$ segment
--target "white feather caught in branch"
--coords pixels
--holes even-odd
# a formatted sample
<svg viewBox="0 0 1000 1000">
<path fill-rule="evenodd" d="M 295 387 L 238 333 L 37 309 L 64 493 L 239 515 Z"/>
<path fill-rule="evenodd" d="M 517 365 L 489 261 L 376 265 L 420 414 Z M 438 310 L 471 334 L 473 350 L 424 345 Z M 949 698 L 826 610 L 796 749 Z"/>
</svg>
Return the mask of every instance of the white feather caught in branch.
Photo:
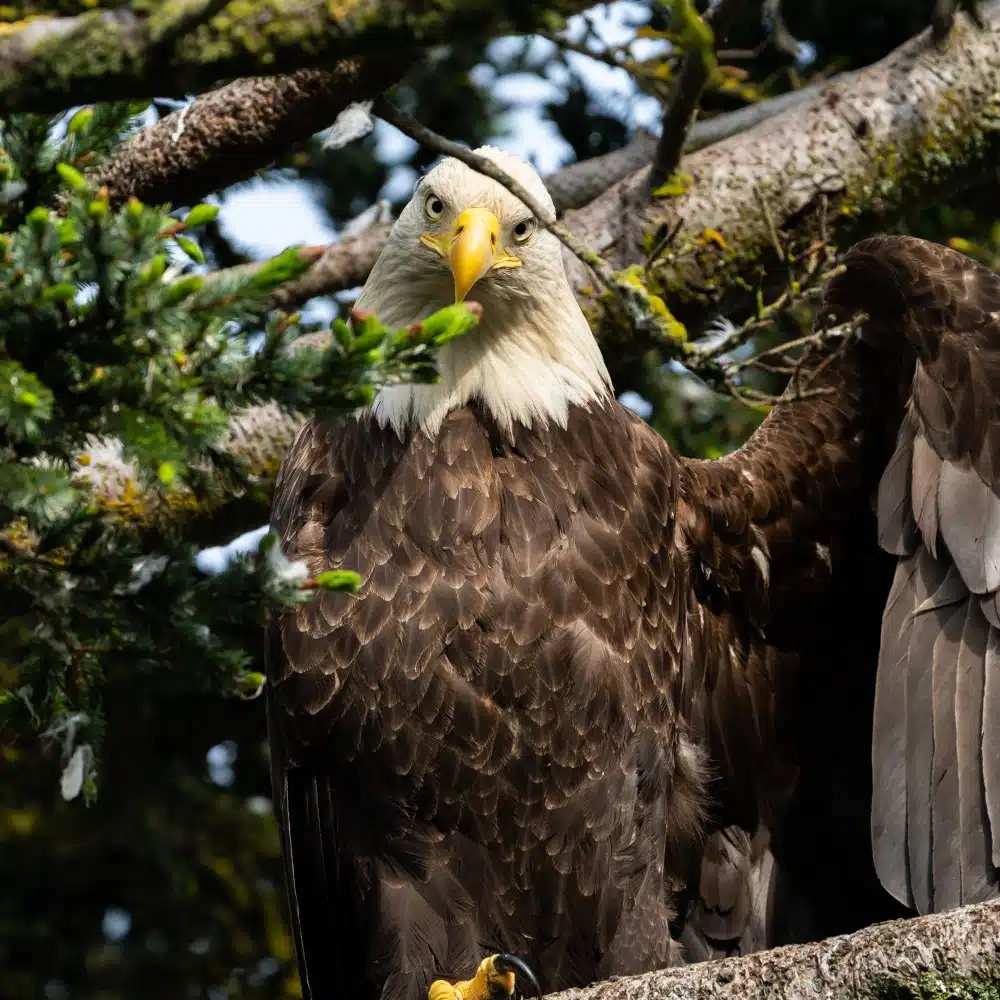
<svg viewBox="0 0 1000 1000">
<path fill-rule="evenodd" d="M 339 114 L 322 143 L 324 149 L 339 149 L 370 134 L 375 129 L 375 120 L 371 113 L 373 102 L 369 100 L 350 104 Z"/>
</svg>

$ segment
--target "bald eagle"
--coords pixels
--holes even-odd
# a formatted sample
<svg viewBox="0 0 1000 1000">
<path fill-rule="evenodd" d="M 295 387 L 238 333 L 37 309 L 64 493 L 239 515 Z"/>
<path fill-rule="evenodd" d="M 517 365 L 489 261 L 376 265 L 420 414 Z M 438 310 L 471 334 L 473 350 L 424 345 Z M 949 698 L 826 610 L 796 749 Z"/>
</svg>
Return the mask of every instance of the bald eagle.
<svg viewBox="0 0 1000 1000">
<path fill-rule="evenodd" d="M 966 257 L 918 239 L 880 236 L 855 245 L 827 290 L 827 313 L 867 313 L 861 339 L 813 362 L 817 394 L 778 405 L 743 448 L 717 461 L 684 460 L 614 397 L 606 365 L 566 277 L 559 243 L 506 188 L 449 158 L 426 174 L 398 220 L 357 304 L 391 325 L 407 325 L 472 292 L 483 309 L 478 329 L 441 350 L 437 383 L 384 387 L 369 408 L 333 425 L 312 420 L 298 434 L 279 472 L 271 519 L 285 553 L 316 572 L 347 568 L 362 577 L 358 595 L 331 593 L 275 616 L 268 626 L 268 707 L 274 788 L 299 965 L 306 998 L 471 1000 L 512 991 L 526 961 L 546 991 L 771 944 L 798 934 L 843 929 L 849 913 L 889 914 L 894 900 L 924 913 L 996 895 L 1000 850 L 1000 651 L 1000 279 Z M 550 208 L 546 189 L 531 166 L 490 147 L 480 150 Z"/>
</svg>

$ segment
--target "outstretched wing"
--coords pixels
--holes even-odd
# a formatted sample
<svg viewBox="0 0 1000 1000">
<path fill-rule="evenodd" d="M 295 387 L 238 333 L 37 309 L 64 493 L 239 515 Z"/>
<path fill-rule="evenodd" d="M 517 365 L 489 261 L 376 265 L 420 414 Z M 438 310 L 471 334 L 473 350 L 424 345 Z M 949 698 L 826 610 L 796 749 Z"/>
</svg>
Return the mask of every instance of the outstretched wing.
<svg viewBox="0 0 1000 1000">
<path fill-rule="evenodd" d="M 886 888 L 899 900 L 925 913 L 985 899 L 997 892 L 1000 856 L 1000 552 L 1000 279 L 985 267 L 944 247 L 911 238 L 867 239 L 845 257 L 846 271 L 830 288 L 828 304 L 843 314 L 861 308 L 869 314 L 866 334 L 887 350 L 902 334 L 918 351 L 911 395 L 892 456 L 878 489 L 879 544 L 899 559 L 883 622 L 873 729 L 874 795 L 872 829 L 876 868 Z"/>
<path fill-rule="evenodd" d="M 925 913 L 995 893 L 1000 842 L 1000 742 L 990 724 L 1000 706 L 997 594 L 1000 562 L 1000 278 L 971 260 L 942 247 L 908 237 L 879 237 L 859 243 L 844 257 L 845 270 L 828 288 L 827 307 L 844 318 L 866 311 L 861 339 L 803 363 L 810 389 L 824 391 L 782 401 L 742 450 L 715 462 L 683 462 L 678 527 L 690 557 L 692 580 L 685 665 L 685 713 L 705 739 L 718 771 L 719 825 L 767 826 L 775 836 L 776 852 L 807 859 L 801 865 L 833 874 L 819 904 L 836 907 L 838 860 L 862 848 L 852 837 L 852 810 L 869 808 L 863 776 L 869 728 L 879 613 L 884 607 L 872 752 L 874 782 L 871 827 L 877 874 L 893 897 Z M 890 592 L 892 566 L 875 542 L 898 560 Z M 871 859 L 853 857 L 850 870 Z"/>
</svg>

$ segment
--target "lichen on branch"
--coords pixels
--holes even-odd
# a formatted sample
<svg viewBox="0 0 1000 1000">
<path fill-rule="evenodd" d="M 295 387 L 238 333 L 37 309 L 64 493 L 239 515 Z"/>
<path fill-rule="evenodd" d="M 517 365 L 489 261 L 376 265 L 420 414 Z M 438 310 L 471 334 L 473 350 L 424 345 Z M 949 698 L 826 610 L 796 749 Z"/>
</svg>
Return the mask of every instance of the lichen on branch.
<svg viewBox="0 0 1000 1000">
<path fill-rule="evenodd" d="M 32 17 L 0 32 L 0 116 L 16 111 L 52 112 L 73 104 L 151 96 L 178 96 L 207 90 L 221 78 L 260 76 L 325 65 L 342 58 L 392 53 L 401 49 L 443 43 L 457 36 L 492 35 L 557 26 L 560 20 L 591 5 L 585 0 L 487 2 L 483 0 L 439 0 L 410 4 L 390 0 L 234 0 L 221 6 L 201 0 L 144 0 L 126 8 L 93 11 L 69 17 Z"/>
</svg>

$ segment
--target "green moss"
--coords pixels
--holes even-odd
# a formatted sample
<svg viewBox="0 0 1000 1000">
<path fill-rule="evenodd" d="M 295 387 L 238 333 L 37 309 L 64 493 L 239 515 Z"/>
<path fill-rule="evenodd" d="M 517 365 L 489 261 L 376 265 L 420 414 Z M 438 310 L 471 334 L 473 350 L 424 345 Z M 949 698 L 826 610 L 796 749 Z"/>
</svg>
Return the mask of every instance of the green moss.
<svg viewBox="0 0 1000 1000">
<path fill-rule="evenodd" d="M 38 67 L 38 84 L 47 90 L 68 91 L 72 80 L 87 77 L 128 75 L 141 65 L 144 55 L 143 40 L 140 33 L 123 29 L 115 30 L 110 28 L 101 12 L 78 17 L 77 27 L 71 34 L 39 42 L 33 50 L 33 64 Z"/>
<path fill-rule="evenodd" d="M 111 100 L 157 90 L 157 80 L 170 75 L 181 89 L 197 91 L 208 87 L 221 76 L 250 76 L 265 72 L 286 72 L 376 50 L 385 53 L 399 47 L 440 43 L 468 32 L 476 34 L 531 33 L 546 24 L 551 29 L 585 6 L 582 0 L 561 0 L 497 3 L 486 0 L 437 0 L 416 6 L 401 0 L 233 0 L 203 24 L 190 24 L 191 4 L 182 0 L 134 0 L 128 14 L 113 19 L 105 8 L 81 14 L 73 20 L 70 31 L 34 44 L 28 72 L 10 67 L 0 75 L 0 105 L 5 110 L 62 108 L 68 97 L 80 97 L 81 84 L 87 101 Z M 25 26 L 23 19 L 15 25 L 0 24 L 0 33 L 12 38 Z"/>
<path fill-rule="evenodd" d="M 1000 984 L 997 980 L 979 976 L 964 976 L 949 972 L 923 972 L 914 980 L 901 981 L 886 978 L 869 994 L 872 1000 L 1000 1000 Z"/>
<path fill-rule="evenodd" d="M 203 63 L 225 62 L 248 56 L 258 58 L 265 66 L 274 61 L 276 50 L 296 47 L 305 53 L 327 48 L 329 33 L 339 30 L 348 32 L 357 26 L 357 16 L 371 7 L 356 0 L 342 0 L 328 3 L 326 12 L 317 4 L 309 12 L 303 11 L 303 4 L 294 0 L 234 0 L 209 22 L 200 26 L 182 43 L 186 60 Z"/>
<path fill-rule="evenodd" d="M 648 292 L 689 316 L 701 317 L 708 308 L 746 307 L 766 279 L 775 255 L 772 228 L 779 229 L 782 251 L 792 260 L 817 238 L 822 228 L 818 213 L 825 210 L 828 239 L 844 244 L 878 227 L 880 221 L 916 202 L 934 196 L 935 191 L 981 173 L 1000 148 L 1000 100 L 996 95 L 975 102 L 951 89 L 941 96 L 928 127 L 904 135 L 903 140 L 876 145 L 859 132 L 857 141 L 867 144 L 867 162 L 853 174 L 842 175 L 844 188 L 816 198 L 791 218 L 777 216 L 771 226 L 761 206 L 751 210 L 738 226 L 722 235 L 709 230 L 682 233 L 680 239 L 659 246 L 659 234 L 669 227 L 670 217 L 654 211 L 643 246 L 650 260 L 640 281 Z M 782 197 L 764 190 L 755 203 L 782 205 Z M 680 184 L 663 194 L 681 197 L 687 186 Z M 598 325 L 606 328 L 614 318 L 597 319 Z M 817 165 L 810 163 L 804 169 L 815 170 Z M 774 276 L 780 281 L 783 269 Z M 682 204 L 676 210 L 683 216 Z"/>
<path fill-rule="evenodd" d="M 627 320 L 636 330 L 650 334 L 659 342 L 679 347 L 687 342 L 687 329 L 672 313 L 662 296 L 648 286 L 646 273 L 640 266 L 634 266 L 614 273 L 615 286 L 627 314 Z"/>
<path fill-rule="evenodd" d="M 655 198 L 669 198 L 682 196 L 688 192 L 693 182 L 693 178 L 690 174 L 682 172 L 678 172 L 670 176 L 666 183 L 655 189 L 652 193 Z"/>
</svg>

